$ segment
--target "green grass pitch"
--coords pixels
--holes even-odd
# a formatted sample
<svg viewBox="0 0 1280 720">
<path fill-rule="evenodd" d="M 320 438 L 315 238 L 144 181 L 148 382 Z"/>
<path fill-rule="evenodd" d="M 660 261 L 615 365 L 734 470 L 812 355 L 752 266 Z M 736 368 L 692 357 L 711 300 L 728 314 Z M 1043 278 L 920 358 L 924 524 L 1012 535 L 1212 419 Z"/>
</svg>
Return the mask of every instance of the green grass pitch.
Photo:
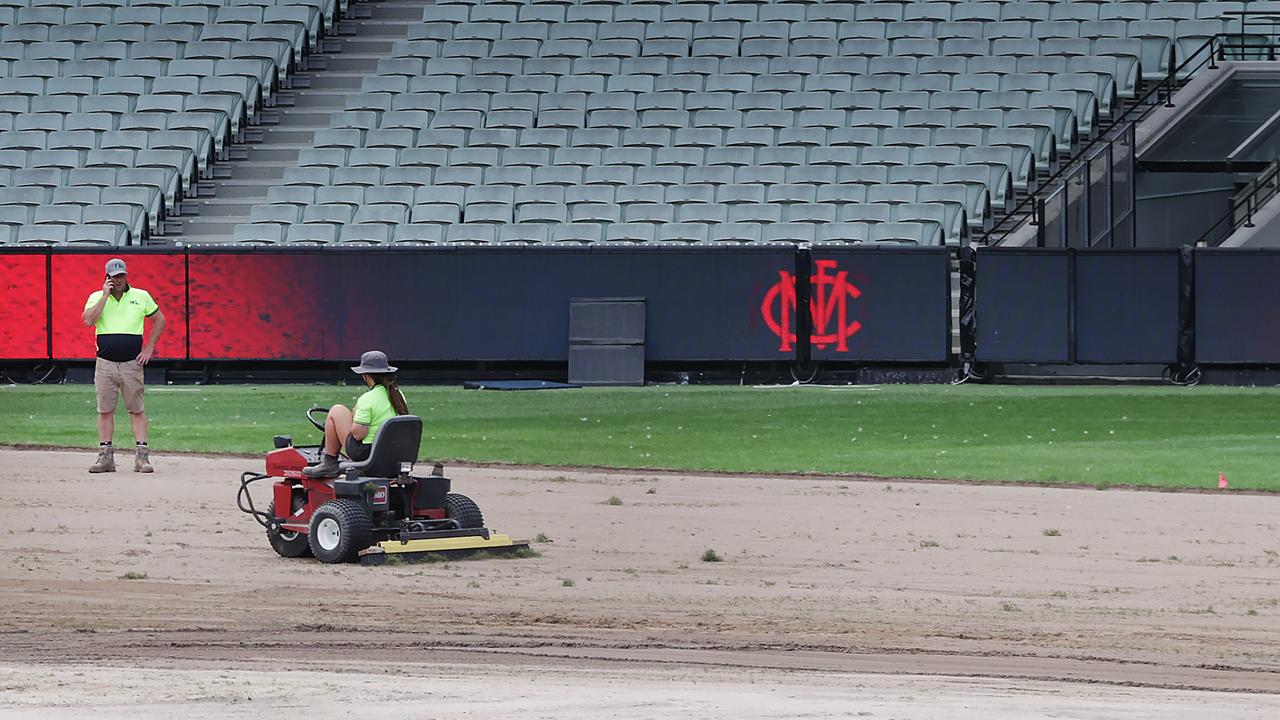
<svg viewBox="0 0 1280 720">
<path fill-rule="evenodd" d="M 408 387 L 405 392 L 412 411 L 425 417 L 423 457 L 466 461 L 741 472 L 836 473 L 967 480 L 1215 488 L 1219 470 L 1227 472 L 1232 488 L 1280 490 L 1280 391 L 1273 389 L 1139 387 L 1026 387 L 965 385 L 961 386 L 795 387 L 654 386 L 643 388 L 513 392 L 466 391 L 458 388 Z M 273 434 L 291 434 L 297 444 L 315 443 L 316 433 L 301 416 L 306 406 L 353 402 L 360 388 L 350 385 L 154 386 L 147 393 L 154 451 L 178 450 L 258 454 L 269 448 Z M 0 386 L 0 443 L 87 447 L 95 445 L 93 390 L 88 386 Z M 128 425 L 122 409 L 117 419 L 117 447 L 129 447 Z"/>
</svg>

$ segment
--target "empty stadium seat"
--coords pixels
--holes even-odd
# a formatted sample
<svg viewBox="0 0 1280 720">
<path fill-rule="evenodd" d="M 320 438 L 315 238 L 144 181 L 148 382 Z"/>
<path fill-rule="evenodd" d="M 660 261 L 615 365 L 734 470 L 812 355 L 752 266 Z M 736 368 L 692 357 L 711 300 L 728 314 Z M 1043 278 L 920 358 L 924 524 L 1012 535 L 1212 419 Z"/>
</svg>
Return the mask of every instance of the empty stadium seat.
<svg viewBox="0 0 1280 720">
<path fill-rule="evenodd" d="M 0 152 L 14 150 L 24 157 L 0 171 L 0 187 L 41 186 L 59 191 L 50 207 L 81 208 L 78 221 L 69 210 L 41 210 L 41 220 L 9 233 L 14 241 L 89 244 L 139 242 L 162 227 L 161 221 L 225 153 L 227 144 L 271 97 L 309 50 L 317 49 L 320 35 L 333 25 L 338 7 L 334 0 L 215 0 L 199 3 L 64 0 L 28 2 L 7 3 L 0 13 Z"/>
<path fill-rule="evenodd" d="M 433 3 L 353 95 L 267 199 L 304 209 L 298 218 L 285 209 L 255 211 L 255 221 L 329 226 L 304 232 L 306 242 L 831 242 L 954 243 L 985 224 L 1083 143 L 1147 80 L 1158 79 L 1231 21 L 1229 3 L 790 2 L 786 0 L 700 3 L 506 2 Z M 31 134 L 36 117 L 16 121 L 57 77 L 48 62 L 66 62 L 70 31 L 52 37 L 49 23 L 10 33 L 23 50 L 6 73 L 16 108 L 13 131 L 0 133 L 0 145 L 25 153 L 50 150 L 52 133 L 70 131 L 66 123 Z M 166 53 L 164 42 L 187 42 L 198 56 L 212 55 L 267 18 L 256 6 L 169 14 L 185 23 L 215 27 L 197 40 L 103 39 L 74 61 L 133 62 Z M 288 70 L 266 47 L 248 46 L 235 56 L 172 59 L 179 76 L 204 68 L 222 74 L 219 94 L 240 97 L 248 117 L 277 82 Z M 232 113 L 151 101 L 144 89 L 121 87 L 139 105 L 122 125 L 101 128 L 102 135 L 151 122 L 151 112 L 184 113 L 153 129 L 167 134 L 163 149 L 196 138 L 193 153 L 210 144 L 216 154 Z M 315 35 L 314 17 L 296 13 L 277 37 L 296 48 L 299 29 Z M 58 83 L 58 93 L 84 93 L 84 83 Z M 174 157 L 153 159 L 156 164 L 185 172 Z M 157 7 L 125 15 L 149 23 Z M 122 55 L 112 43 L 137 44 L 139 53 Z M 336 203 L 358 210 L 358 218 L 329 208 Z"/>
</svg>

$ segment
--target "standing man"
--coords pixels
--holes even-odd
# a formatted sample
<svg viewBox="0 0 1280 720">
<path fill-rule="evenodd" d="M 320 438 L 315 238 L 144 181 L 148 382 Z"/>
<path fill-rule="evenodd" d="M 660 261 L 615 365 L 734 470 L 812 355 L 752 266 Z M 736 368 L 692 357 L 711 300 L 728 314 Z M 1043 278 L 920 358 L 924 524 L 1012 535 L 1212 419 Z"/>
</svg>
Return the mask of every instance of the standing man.
<svg viewBox="0 0 1280 720">
<path fill-rule="evenodd" d="M 89 469 L 91 473 L 115 472 L 113 445 L 114 418 L 119 396 L 122 391 L 136 443 L 134 472 L 151 473 L 153 469 L 149 462 L 147 439 L 148 429 L 143 400 L 144 388 L 143 366 L 149 362 L 165 326 L 165 317 L 150 294 L 129 284 L 126 265 L 120 258 L 106 262 L 103 288 L 89 295 L 82 318 L 86 325 L 95 327 L 97 351 L 95 374 L 100 452 L 97 462 Z M 151 335 L 143 342 L 144 319 L 153 318 Z"/>
</svg>

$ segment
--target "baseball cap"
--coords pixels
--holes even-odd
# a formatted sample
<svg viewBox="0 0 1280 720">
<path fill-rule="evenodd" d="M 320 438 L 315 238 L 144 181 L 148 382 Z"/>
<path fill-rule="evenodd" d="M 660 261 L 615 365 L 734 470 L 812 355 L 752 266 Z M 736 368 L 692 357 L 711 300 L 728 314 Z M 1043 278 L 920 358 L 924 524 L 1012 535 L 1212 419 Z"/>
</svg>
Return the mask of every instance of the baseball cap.
<svg viewBox="0 0 1280 720">
<path fill-rule="evenodd" d="M 106 263 L 105 270 L 107 276 L 114 276 L 123 274 L 127 274 L 127 268 L 125 262 L 121 259 L 115 258 L 110 260 Z"/>
</svg>

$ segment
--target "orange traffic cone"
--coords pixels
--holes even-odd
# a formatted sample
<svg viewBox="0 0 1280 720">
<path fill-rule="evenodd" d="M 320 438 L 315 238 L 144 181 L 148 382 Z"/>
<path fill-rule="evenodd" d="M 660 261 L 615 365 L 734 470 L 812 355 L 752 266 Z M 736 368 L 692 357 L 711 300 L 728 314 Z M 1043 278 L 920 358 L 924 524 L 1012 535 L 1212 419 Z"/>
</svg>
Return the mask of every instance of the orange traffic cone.
<svg viewBox="0 0 1280 720">
<path fill-rule="evenodd" d="M 1220 471 L 1218 481 L 1218 489 L 1228 489 L 1228 481 L 1226 477 L 1225 473 Z"/>
</svg>

